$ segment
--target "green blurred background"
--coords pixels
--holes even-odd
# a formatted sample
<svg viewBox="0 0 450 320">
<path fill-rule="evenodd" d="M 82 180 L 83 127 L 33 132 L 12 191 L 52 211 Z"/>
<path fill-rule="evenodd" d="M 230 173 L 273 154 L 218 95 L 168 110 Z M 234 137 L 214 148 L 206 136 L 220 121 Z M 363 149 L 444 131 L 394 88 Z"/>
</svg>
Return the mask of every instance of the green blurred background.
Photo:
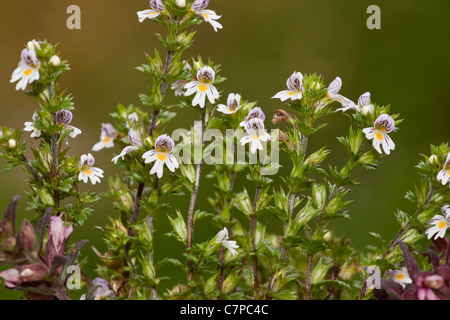
<svg viewBox="0 0 450 320">
<path fill-rule="evenodd" d="M 374 102 L 380 105 L 392 104 L 392 111 L 401 114 L 404 119 L 399 131 L 391 135 L 397 147 L 377 171 L 356 170 L 355 178 L 361 182 L 349 196 L 355 201 L 348 207 L 353 220 L 333 222 L 337 235 L 346 235 L 352 239 L 351 244 L 359 250 L 377 242 L 367 233 L 376 231 L 386 238 L 392 238 L 398 228 L 393 215 L 395 209 L 414 210 L 404 198 L 405 193 L 418 178 L 415 168 L 422 154 L 429 154 L 429 145 L 448 141 L 450 113 L 448 98 L 450 74 L 449 48 L 450 22 L 448 15 L 450 4 L 448 0 L 421 1 L 309 0 L 211 0 L 210 8 L 220 15 L 224 28 L 215 33 L 209 23 L 199 26 L 195 42 L 187 56 L 209 58 L 222 65 L 222 75 L 228 79 L 218 88 L 224 92 L 220 102 L 225 103 L 228 92 L 239 92 L 246 100 L 257 101 L 270 120 L 275 109 L 283 107 L 281 102 L 270 97 L 284 88 L 286 79 L 295 71 L 321 74 L 327 84 L 337 76 L 343 79 L 342 95 L 356 101 L 363 92 L 370 91 Z M 145 61 L 144 52 L 152 53 L 155 46 L 159 47 L 154 32 L 164 33 L 164 29 L 149 21 L 138 23 L 136 12 L 148 8 L 148 1 L 74 0 L 2 1 L 0 25 L 0 124 L 21 129 L 24 122 L 30 120 L 37 104 L 8 81 L 20 58 L 20 52 L 30 39 L 40 39 L 58 43 L 62 56 L 69 61 L 72 70 L 63 75 L 61 86 L 73 94 L 76 107 L 72 124 L 82 130 L 83 134 L 69 143 L 72 154 L 88 153 L 99 137 L 101 122 L 106 122 L 118 103 L 139 105 L 137 94 L 146 90 L 150 79 L 134 69 Z M 95 215 L 81 228 L 76 228 L 70 241 L 90 239 L 81 254 L 89 257 L 88 276 L 95 277 L 94 269 L 99 260 L 92 254 L 91 245 L 103 252 L 102 233 L 95 226 L 107 223 L 107 216 L 116 216 L 107 200 L 102 200 L 95 204 Z M 331 160 L 342 163 L 345 152 L 334 137 L 347 134 L 349 119 L 343 115 L 336 115 L 330 119 L 330 125 L 312 140 L 309 149 L 313 151 L 324 145 L 332 150 Z M 22 194 L 19 219 L 27 216 L 24 176 L 19 168 L 0 176 L 0 211 L 4 209 L 13 195 Z M 168 254 L 179 255 L 184 249 L 172 239 L 162 235 L 169 230 L 167 217 L 162 213 L 156 220 L 156 259 Z M 110 162 L 113 152 L 110 148 L 95 154 L 97 165 L 105 170 L 106 178 L 118 172 Z M 68 30 L 66 8 L 73 3 L 81 7 L 81 30 Z M 381 30 L 368 30 L 366 8 L 373 3 L 381 7 Z M 183 115 L 171 123 L 168 132 L 179 127 L 188 128 L 196 118 L 196 112 L 183 111 Z M 209 211 L 210 207 L 205 199 L 212 193 L 205 179 L 200 192 L 199 208 Z M 20 294 L 0 288 L 0 299 L 16 299 Z M 205 232 L 195 232 L 197 242 L 216 233 L 214 227 Z M 187 198 L 178 198 L 174 206 L 187 212 Z M 98 192 L 106 191 L 107 183 L 87 187 Z M 176 275 L 176 270 L 168 267 L 161 270 L 162 275 Z M 165 285 L 172 287 L 179 278 L 173 277 Z M 170 103 L 177 102 L 171 91 L 167 97 Z M 196 230 L 206 229 L 208 222 L 203 222 Z M 267 128 L 272 128 L 270 121 L 266 121 Z M 281 227 L 274 223 L 274 231 Z"/>
</svg>

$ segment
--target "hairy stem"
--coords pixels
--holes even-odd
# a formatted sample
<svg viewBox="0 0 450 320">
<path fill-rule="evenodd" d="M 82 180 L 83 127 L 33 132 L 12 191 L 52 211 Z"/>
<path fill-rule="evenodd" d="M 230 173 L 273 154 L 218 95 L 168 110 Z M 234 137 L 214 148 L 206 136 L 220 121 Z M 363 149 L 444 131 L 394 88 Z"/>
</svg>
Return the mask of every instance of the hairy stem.
<svg viewBox="0 0 450 320">
<path fill-rule="evenodd" d="M 305 299 L 307 300 L 311 300 L 311 281 L 312 265 L 313 255 L 308 253 L 307 255 L 307 259 L 305 275 Z"/>
<path fill-rule="evenodd" d="M 193 246 L 194 224 L 194 216 L 196 203 L 199 191 L 201 174 L 202 170 L 203 160 L 203 153 L 204 143 L 203 136 L 205 131 L 206 125 L 206 112 L 203 112 L 201 118 L 201 130 L 200 139 L 201 151 L 202 155 L 198 164 L 196 168 L 196 175 L 194 187 L 193 191 L 191 194 L 188 215 L 187 235 L 186 252 Z M 192 260 L 187 261 L 189 267 L 188 280 L 189 281 L 193 279 Z"/>
</svg>

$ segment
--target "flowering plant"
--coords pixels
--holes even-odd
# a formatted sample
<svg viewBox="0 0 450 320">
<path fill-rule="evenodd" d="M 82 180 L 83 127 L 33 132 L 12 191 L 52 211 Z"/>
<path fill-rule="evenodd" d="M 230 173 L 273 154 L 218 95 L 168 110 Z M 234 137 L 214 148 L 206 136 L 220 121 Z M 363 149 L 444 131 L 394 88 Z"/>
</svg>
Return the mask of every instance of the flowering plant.
<svg viewBox="0 0 450 320">
<path fill-rule="evenodd" d="M 349 193 L 357 182 L 353 176 L 355 170 L 377 168 L 396 149 L 395 136 L 403 119 L 387 105 L 375 104 L 370 92 L 363 93 L 356 102 L 340 93 L 344 82 L 339 76 L 327 84 L 322 76 L 295 71 L 270 94 L 274 103 L 282 105 L 268 122 L 268 108 L 247 100 L 243 91 L 224 93 L 219 88 L 224 79 L 220 65 L 200 57 L 188 60 L 183 56 L 193 42 L 195 25 L 206 22 L 218 33 L 223 27 L 219 15 L 209 9 L 210 0 L 150 0 L 148 9 L 137 12 L 137 21 L 143 24 L 157 23 L 167 29 L 166 35 L 157 35 L 165 54 L 156 49 L 137 70 L 151 79 L 148 92 L 139 94 L 140 106 L 119 104 L 109 119 L 101 119 L 100 139 L 81 155 L 72 155 L 69 146 L 80 141 L 83 134 L 78 128 L 71 96 L 59 90 L 59 78 L 70 66 L 50 42 L 31 40 L 22 51 L 19 64 L 12 74 L 11 82 L 37 102 L 37 108 L 22 130 L 2 127 L 0 144 L 7 171 L 21 165 L 27 174 L 29 219 L 24 219 L 18 232 L 15 227 L 18 196 L 13 198 L 0 223 L 0 265 L 8 267 L 0 272 L 5 288 L 23 291 L 28 299 L 299 299 L 449 299 L 448 242 L 446 233 L 450 223 L 450 148 L 447 143 L 431 147 L 431 154 L 417 165 L 421 181 L 406 196 L 417 207 L 413 213 L 398 211 L 394 214 L 401 227 L 394 239 L 386 240 L 374 233 L 380 244 L 360 252 L 350 246 L 349 239 L 333 235 L 333 221 L 348 218 Z M 93 203 L 101 198 L 109 200 L 115 209 L 108 224 L 97 227 L 102 231 L 105 250 L 92 249 L 99 261 L 94 277 L 82 271 L 88 260 L 80 258 L 87 240 L 72 243 L 69 238 L 93 214 Z M 328 163 L 330 151 L 326 146 L 311 150 L 311 141 L 326 127 L 326 123 L 344 115 L 350 119 L 347 136 L 337 138 L 346 154 L 344 165 Z M 181 248 L 179 256 L 167 255 L 160 259 L 154 253 L 165 252 L 166 242 L 158 238 L 157 219 L 167 219 L 172 229 L 165 238 L 178 242 Z M 199 120 L 169 135 L 167 126 L 173 118 L 194 113 Z M 119 170 L 115 178 L 96 161 L 94 155 L 110 153 L 110 160 Z M 162 270 L 175 267 L 183 277 L 176 286 L 169 287 Z M 419 250 L 421 238 L 428 242 L 432 237 L 435 247 L 415 260 L 411 252 Z M 206 205 L 197 201 L 206 181 L 211 187 L 212 194 Z M 97 182 L 109 189 L 100 196 L 88 189 Z M 198 229 L 204 226 L 213 234 L 205 239 L 194 238 Z M 369 270 L 377 269 L 381 286 L 372 283 Z M 274 228 L 261 218 L 271 214 L 279 224 Z M 168 106 L 166 96 L 172 93 L 181 101 Z M 23 131 L 30 132 L 28 141 L 22 138 Z M 244 179 L 246 184 L 236 184 L 237 179 Z"/>
</svg>

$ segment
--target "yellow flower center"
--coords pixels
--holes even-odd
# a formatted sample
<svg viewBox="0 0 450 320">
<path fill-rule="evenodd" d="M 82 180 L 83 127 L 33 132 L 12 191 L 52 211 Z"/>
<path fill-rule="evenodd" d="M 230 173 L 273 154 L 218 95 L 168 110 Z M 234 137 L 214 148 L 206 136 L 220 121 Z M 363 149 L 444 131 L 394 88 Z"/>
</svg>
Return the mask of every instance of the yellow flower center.
<svg viewBox="0 0 450 320">
<path fill-rule="evenodd" d="M 207 13 L 202 12 L 201 14 L 207 19 L 210 17 L 206 14 Z"/>
<path fill-rule="evenodd" d="M 442 229 L 446 227 L 447 225 L 447 223 L 443 221 L 440 221 L 438 224 L 438 228 Z"/>
<path fill-rule="evenodd" d="M 252 138 L 254 140 L 256 140 L 260 138 L 260 136 L 258 135 L 253 135 Z"/>
<path fill-rule="evenodd" d="M 383 137 L 381 133 L 377 132 L 375 132 L 375 136 L 377 140 L 383 140 Z"/>
<path fill-rule="evenodd" d="M 396 275 L 397 280 L 401 281 L 402 280 L 405 278 L 405 275 L 401 273 Z"/>
<path fill-rule="evenodd" d="M 33 72 L 33 70 L 29 69 L 28 69 L 24 71 L 24 75 L 27 76 L 31 75 Z"/>
<path fill-rule="evenodd" d="M 104 143 L 108 143 L 110 140 L 110 138 L 109 137 L 105 137 L 104 139 Z"/>
<path fill-rule="evenodd" d="M 89 166 L 85 165 L 83 165 L 81 169 L 81 170 L 84 174 L 91 175 L 92 173 L 92 171 L 91 171 Z"/>
<path fill-rule="evenodd" d="M 167 155 L 162 153 L 157 153 L 156 156 L 160 161 L 165 161 L 167 159 Z"/>
</svg>

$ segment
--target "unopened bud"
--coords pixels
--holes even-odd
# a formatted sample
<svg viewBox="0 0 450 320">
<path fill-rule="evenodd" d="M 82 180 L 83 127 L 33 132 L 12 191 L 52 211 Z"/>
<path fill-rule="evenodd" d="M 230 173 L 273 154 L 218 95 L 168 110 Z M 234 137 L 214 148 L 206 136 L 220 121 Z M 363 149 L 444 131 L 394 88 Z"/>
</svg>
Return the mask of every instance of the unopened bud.
<svg viewBox="0 0 450 320">
<path fill-rule="evenodd" d="M 11 235 L 13 230 L 12 231 L 12 226 L 11 222 L 7 220 L 2 220 L 4 221 L 0 221 L 0 236 L 7 236 Z"/>
<path fill-rule="evenodd" d="M 186 5 L 186 1 L 184 0 L 175 0 L 175 2 L 176 6 L 180 8 L 184 8 Z"/>
<path fill-rule="evenodd" d="M 49 63 L 52 65 L 56 67 L 60 65 L 61 61 L 59 57 L 56 55 L 54 55 L 50 58 Z"/>
<path fill-rule="evenodd" d="M 47 273 L 47 269 L 44 266 L 35 264 L 30 264 L 32 265 L 25 265 L 21 266 L 19 270 L 20 272 L 20 276 L 23 282 L 33 282 L 41 280 L 45 277 Z"/>
<path fill-rule="evenodd" d="M 434 289 L 438 289 L 443 285 L 444 281 L 444 280 L 441 276 L 437 275 L 431 275 L 426 278 L 424 282 L 427 287 Z"/>
<path fill-rule="evenodd" d="M 35 247 L 36 242 L 36 238 L 33 226 L 31 224 L 28 220 L 24 219 L 22 223 L 21 227 L 17 236 L 19 242 L 22 247 L 29 251 L 33 251 Z"/>
<path fill-rule="evenodd" d="M 4 285 L 9 288 L 13 288 L 20 284 L 21 282 L 20 275 L 18 270 L 14 268 L 10 268 L 12 269 L 3 270 L 5 271 L 0 272 L 0 277 L 4 279 Z"/>
<path fill-rule="evenodd" d="M 17 145 L 15 140 L 13 139 L 9 139 L 8 144 L 9 148 L 14 149 L 16 148 L 16 144 Z"/>
<path fill-rule="evenodd" d="M 371 104 L 369 105 L 367 105 L 361 108 L 361 112 L 365 117 L 368 113 L 373 114 L 374 110 L 374 106 Z"/>
<path fill-rule="evenodd" d="M 120 195 L 120 200 L 122 204 L 127 210 L 131 210 L 133 206 L 133 198 L 131 194 L 127 192 Z"/>
<path fill-rule="evenodd" d="M 438 160 L 437 156 L 433 154 L 433 155 L 430 156 L 428 160 L 428 162 L 430 165 L 434 165 L 438 164 Z"/>
<path fill-rule="evenodd" d="M 13 252 L 16 244 L 16 238 L 14 237 L 10 237 L 6 239 L 3 246 L 3 250 L 6 252 Z"/>
</svg>

